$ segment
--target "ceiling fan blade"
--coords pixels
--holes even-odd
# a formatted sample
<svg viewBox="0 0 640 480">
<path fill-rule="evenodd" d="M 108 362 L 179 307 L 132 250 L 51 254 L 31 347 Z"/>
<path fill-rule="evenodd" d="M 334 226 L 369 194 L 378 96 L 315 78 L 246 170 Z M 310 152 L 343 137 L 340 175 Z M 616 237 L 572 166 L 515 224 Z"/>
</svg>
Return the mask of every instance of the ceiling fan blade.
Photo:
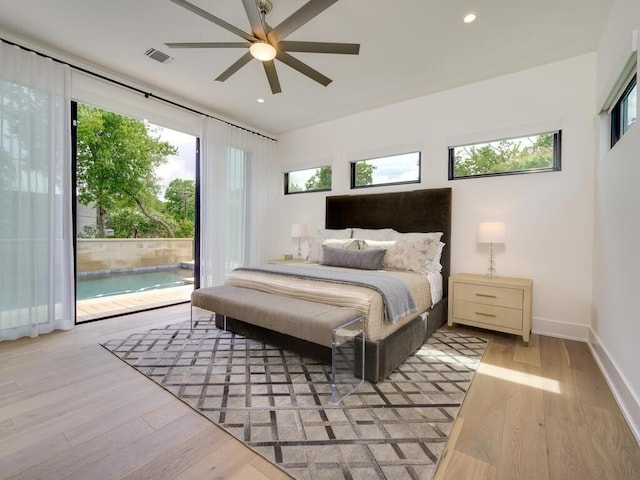
<svg viewBox="0 0 640 480">
<path fill-rule="evenodd" d="M 266 41 L 267 37 L 264 26 L 262 20 L 261 13 L 257 4 L 255 0 L 242 0 L 243 5 L 250 23 L 253 34 L 255 36 L 261 40 Z"/>
<path fill-rule="evenodd" d="M 265 72 L 268 79 L 272 94 L 276 94 L 282 92 L 279 80 L 275 66 L 275 62 L 273 60 L 267 61 L 262 62 L 264 67 Z"/>
<path fill-rule="evenodd" d="M 241 30 L 234 26 L 185 0 L 169 0 L 174 3 L 225 29 L 249 41 L 256 41 L 257 39 L 251 35 Z"/>
<path fill-rule="evenodd" d="M 248 63 L 254 57 L 248 52 L 247 52 L 235 62 L 227 69 L 218 76 L 215 80 L 218 81 L 223 82 L 229 78 L 229 77 L 235 73 L 242 67 Z"/>
<path fill-rule="evenodd" d="M 283 21 L 271 31 L 267 34 L 267 38 L 272 45 L 276 44 L 332 5 L 338 0 L 310 0 L 304 5 L 290 16 Z"/>
<path fill-rule="evenodd" d="M 351 54 L 355 55 L 359 54 L 360 44 L 344 43 L 320 42 L 294 41 L 288 41 L 284 40 L 279 42 L 278 46 L 283 50 L 291 52 L 307 52 L 318 53 L 341 54 Z"/>
<path fill-rule="evenodd" d="M 276 58 L 292 68 L 296 70 L 326 87 L 332 80 L 294 57 L 281 50 L 277 54 Z"/>
<path fill-rule="evenodd" d="M 249 42 L 197 42 L 193 43 L 185 42 L 183 43 L 165 43 L 166 46 L 170 48 L 242 48 L 246 48 L 250 47 L 251 43 Z"/>
</svg>

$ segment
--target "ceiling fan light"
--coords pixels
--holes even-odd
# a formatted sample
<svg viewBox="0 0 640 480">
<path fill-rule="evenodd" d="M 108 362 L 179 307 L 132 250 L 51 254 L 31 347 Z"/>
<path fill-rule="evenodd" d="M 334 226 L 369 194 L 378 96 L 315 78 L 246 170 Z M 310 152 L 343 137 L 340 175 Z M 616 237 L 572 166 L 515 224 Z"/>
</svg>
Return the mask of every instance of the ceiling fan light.
<svg viewBox="0 0 640 480">
<path fill-rule="evenodd" d="M 273 46 L 268 43 L 264 42 L 255 42 L 250 46 L 249 50 L 252 56 L 257 59 L 261 61 L 269 61 L 274 59 L 276 55 L 276 50 Z"/>
<path fill-rule="evenodd" d="M 471 12 L 470 12 L 463 18 L 463 22 L 466 24 L 468 24 L 472 23 L 477 19 L 477 15 L 475 13 Z"/>
</svg>

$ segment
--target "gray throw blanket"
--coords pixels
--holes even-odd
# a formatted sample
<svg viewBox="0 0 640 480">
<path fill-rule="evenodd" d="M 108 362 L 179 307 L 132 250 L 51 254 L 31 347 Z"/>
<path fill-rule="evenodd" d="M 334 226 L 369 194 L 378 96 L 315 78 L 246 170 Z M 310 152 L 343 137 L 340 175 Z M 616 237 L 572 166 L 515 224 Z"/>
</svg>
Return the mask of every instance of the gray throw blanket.
<svg viewBox="0 0 640 480">
<path fill-rule="evenodd" d="M 383 297 L 385 308 L 385 320 L 389 323 L 394 323 L 401 318 L 417 311 L 416 305 L 406 285 L 399 279 L 381 274 L 356 270 L 351 271 L 347 270 L 320 269 L 309 266 L 272 265 L 262 265 L 250 267 L 240 267 L 236 269 L 269 273 L 312 279 L 329 282 L 357 285 L 372 288 L 379 292 Z"/>
</svg>

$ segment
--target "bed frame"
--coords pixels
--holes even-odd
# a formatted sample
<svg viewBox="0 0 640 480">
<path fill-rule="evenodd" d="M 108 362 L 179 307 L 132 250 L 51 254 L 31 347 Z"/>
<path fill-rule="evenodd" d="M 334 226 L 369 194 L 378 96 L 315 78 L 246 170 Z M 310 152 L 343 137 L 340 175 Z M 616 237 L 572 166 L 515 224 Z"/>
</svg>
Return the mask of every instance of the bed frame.
<svg viewBox="0 0 640 480">
<path fill-rule="evenodd" d="M 442 240 L 445 244 L 441 258 L 443 282 L 443 299 L 430 309 L 427 316 L 419 316 L 383 339 L 365 342 L 365 379 L 374 382 L 384 379 L 411 354 L 423 344 L 427 337 L 447 320 L 447 289 L 450 266 L 451 210 L 451 188 L 441 188 L 379 194 L 328 196 L 326 200 L 325 228 L 340 229 L 352 227 L 373 229 L 392 228 L 400 232 L 443 232 Z M 265 342 L 279 345 L 287 349 L 331 363 L 331 349 L 323 346 L 302 340 L 227 317 L 225 329 Z"/>
</svg>

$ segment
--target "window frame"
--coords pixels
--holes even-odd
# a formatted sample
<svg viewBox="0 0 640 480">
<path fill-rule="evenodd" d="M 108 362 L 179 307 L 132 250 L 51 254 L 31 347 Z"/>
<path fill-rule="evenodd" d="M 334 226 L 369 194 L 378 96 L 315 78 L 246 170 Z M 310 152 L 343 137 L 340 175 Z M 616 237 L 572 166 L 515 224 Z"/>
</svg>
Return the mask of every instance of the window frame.
<svg viewBox="0 0 640 480">
<path fill-rule="evenodd" d="M 417 151 L 412 151 L 387 155 L 382 155 L 377 157 L 357 160 L 350 162 L 350 188 L 353 189 L 379 187 L 398 185 L 403 185 L 421 183 L 422 173 L 422 151 L 416 150 Z M 364 162 L 383 159 L 393 157 L 397 157 L 407 155 L 411 155 L 416 153 L 418 156 L 418 178 L 414 180 L 380 183 L 374 183 L 367 185 L 356 185 L 356 164 L 359 162 Z"/>
<path fill-rule="evenodd" d="M 323 192 L 331 191 L 333 183 L 333 173 L 332 164 L 323 165 L 322 166 L 306 168 L 284 172 L 284 195 L 302 194 L 306 193 Z M 332 176 L 331 186 L 328 188 L 320 188 L 309 190 L 294 191 L 294 192 L 289 191 L 289 174 L 293 173 L 311 170 L 319 171 L 323 168 L 330 168 Z"/>
<path fill-rule="evenodd" d="M 457 180 L 503 176 L 530 174 L 561 171 L 562 135 L 562 129 L 541 132 L 478 142 L 458 145 L 448 147 L 448 180 Z M 553 134 L 553 145 L 552 149 L 553 155 L 553 162 L 550 167 L 540 168 L 532 168 L 528 169 L 499 172 L 484 173 L 471 175 L 457 176 L 454 175 L 455 167 L 455 148 L 468 147 L 502 141 L 509 140 L 517 140 L 528 137 L 545 135 L 547 134 Z"/>
<path fill-rule="evenodd" d="M 637 91 L 637 72 L 634 72 L 628 82 L 624 83 L 625 87 L 618 99 L 615 103 L 610 112 L 610 148 L 613 148 L 618 141 L 622 138 L 633 124 L 637 123 L 637 121 L 625 128 L 626 124 L 625 117 L 628 112 L 623 107 L 627 102 L 630 96 L 631 91 L 636 87 L 636 103 L 638 98 Z"/>
</svg>

